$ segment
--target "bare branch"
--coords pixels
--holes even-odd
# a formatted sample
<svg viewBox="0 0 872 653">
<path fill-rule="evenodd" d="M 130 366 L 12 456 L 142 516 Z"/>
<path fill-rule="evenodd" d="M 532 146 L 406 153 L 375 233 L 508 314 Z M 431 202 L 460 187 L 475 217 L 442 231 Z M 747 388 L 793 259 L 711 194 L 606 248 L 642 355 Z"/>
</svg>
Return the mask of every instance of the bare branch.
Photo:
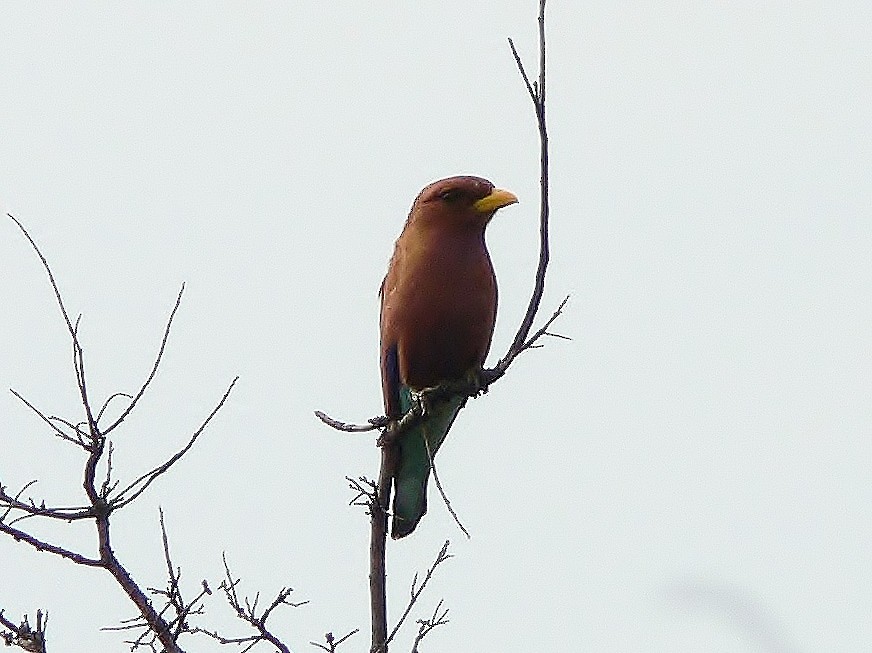
<svg viewBox="0 0 872 653">
<path fill-rule="evenodd" d="M 387 610 L 386 587 L 386 547 L 388 516 L 388 505 L 393 474 L 397 463 L 397 447 L 383 446 L 381 450 L 381 462 L 376 492 L 370 513 L 370 570 L 369 574 L 371 625 L 371 646 L 370 653 L 387 653 Z"/>
<path fill-rule="evenodd" d="M 416 620 L 420 627 L 413 644 L 412 653 L 419 653 L 418 645 L 424 637 L 437 627 L 449 623 L 447 618 L 448 608 L 442 609 L 443 601 L 440 600 L 430 618 L 425 620 L 422 619 Z"/>
<path fill-rule="evenodd" d="M 62 439 L 73 443 L 84 448 L 88 448 L 81 436 L 81 432 L 73 425 L 61 419 L 47 416 L 39 409 L 14 389 L 10 388 L 10 392 L 30 409 L 53 430 L 56 436 Z M 75 438 L 67 434 L 53 422 L 59 421 L 75 431 L 78 435 Z"/>
<path fill-rule="evenodd" d="M 457 525 L 469 540 L 471 535 L 461 522 L 453 508 L 443 488 L 436 469 L 434 457 L 431 451 L 428 439 L 425 436 L 424 441 L 430 464 L 431 471 L 437 488 L 446 507 Z"/>
<path fill-rule="evenodd" d="M 6 215 L 12 219 L 29 242 L 40 259 L 47 274 L 61 312 L 69 332 L 75 342 L 77 342 L 76 331 L 70 319 L 62 298 L 60 291 L 47 260 L 29 233 L 20 221 L 10 213 Z"/>
<path fill-rule="evenodd" d="M 88 393 L 83 349 L 78 338 L 79 319 L 73 324 L 66 309 L 60 291 L 47 260 L 22 224 L 10 215 L 38 255 L 46 271 L 72 341 L 72 359 L 82 406 L 86 417 L 87 439 L 77 424 L 73 429 L 77 438 L 70 438 L 89 452 L 84 467 L 83 487 L 91 505 L 91 515 L 94 519 L 98 538 L 100 555 L 98 560 L 90 559 L 70 551 L 41 541 L 7 524 L 0 523 L 0 529 L 40 550 L 46 550 L 62 556 L 80 564 L 103 567 L 110 572 L 125 592 L 138 608 L 143 619 L 165 650 L 171 653 L 180 651 L 166 621 L 156 612 L 148 599 L 115 555 L 110 543 L 109 517 L 114 507 L 107 500 L 107 495 L 113 488 L 111 481 L 111 457 L 108 463 L 106 480 L 98 491 L 96 483 L 96 471 L 105 451 L 106 437 L 100 430 L 92 409 L 92 404 Z M 52 422 L 44 418 L 57 433 L 62 431 Z M 106 401 L 100 412 L 106 409 Z M 69 425 L 68 421 L 60 422 Z"/>
<path fill-rule="evenodd" d="M 539 32 L 539 56 L 538 83 L 531 84 L 519 55 L 510 38 L 509 45 L 534 107 L 540 140 L 540 241 L 539 258 L 534 287 L 527 309 L 512 343 L 508 351 L 491 372 L 490 384 L 503 375 L 516 356 L 525 349 L 529 333 L 538 311 L 544 291 L 547 267 L 549 260 L 549 216 L 550 212 L 549 191 L 549 161 L 548 138 L 546 118 L 546 69 L 545 0 L 540 0 L 538 20 Z"/>
<path fill-rule="evenodd" d="M 180 289 L 166 325 L 159 349 L 151 371 L 137 393 L 132 399 L 129 405 L 115 421 L 103 431 L 104 435 L 108 434 L 121 424 L 124 420 L 133 410 L 143 395 L 154 378 L 156 374 L 164 353 L 167 343 L 174 318 L 179 308 L 185 288 L 184 282 Z"/>
<path fill-rule="evenodd" d="M 4 521 L 9 515 L 14 508 L 14 504 L 18 503 L 21 496 L 30 486 L 35 485 L 37 481 L 35 479 L 26 483 L 18 492 L 14 497 L 11 497 L 6 494 L 5 488 L 0 484 L 0 505 L 5 505 L 6 509 L 0 518 L 0 522 Z"/>
<path fill-rule="evenodd" d="M 348 432 L 367 432 L 383 428 L 387 425 L 389 421 L 386 417 L 382 416 L 370 419 L 367 424 L 361 425 L 346 423 L 333 418 L 321 411 L 316 410 L 314 413 L 323 423 L 337 430 Z"/>
<path fill-rule="evenodd" d="M 167 568 L 167 583 L 165 589 L 147 588 L 153 595 L 163 597 L 165 604 L 157 615 L 165 624 L 170 638 L 176 643 L 182 633 L 191 633 L 195 631 L 188 621 L 191 615 L 199 615 L 204 613 L 203 599 L 212 593 L 205 579 L 201 585 L 201 591 L 191 600 L 186 602 L 181 591 L 181 569 L 174 566 L 172 561 L 163 510 L 159 508 L 161 534 L 165 561 Z M 142 614 L 130 619 L 123 620 L 119 626 L 105 627 L 101 630 L 112 631 L 137 630 L 142 631 L 136 639 L 126 640 L 126 643 L 131 645 L 131 651 L 145 645 L 155 651 L 159 636 Z"/>
<path fill-rule="evenodd" d="M 56 436 L 76 444 L 87 452 L 82 484 L 90 505 L 79 508 L 52 508 L 21 497 L 34 482 L 29 483 L 13 497 L 0 484 L 0 531 L 41 551 L 46 551 L 86 566 L 100 567 L 109 571 L 139 611 L 139 616 L 122 623 L 118 630 L 143 629 L 139 637 L 127 642 L 134 649 L 144 646 L 156 652 L 158 646 L 168 653 L 181 653 L 177 640 L 183 632 L 192 632 L 187 619 L 192 615 L 201 613 L 203 599 L 212 592 L 204 581 L 200 592 L 190 601 L 185 601 L 180 588 L 181 571 L 172 565 L 167 533 L 161 511 L 161 529 L 168 576 L 166 589 L 147 588 L 150 593 L 166 598 L 165 606 L 159 611 L 116 556 L 111 544 L 109 518 L 113 511 L 130 503 L 143 493 L 154 480 L 164 473 L 187 453 L 227 400 L 238 379 L 233 380 L 218 403 L 183 447 L 161 465 L 140 476 L 110 500 L 118 484 L 113 478 L 113 443 L 105 437 L 125 420 L 153 381 L 165 351 L 173 320 L 179 308 L 184 287 L 180 290 L 167 322 L 156 358 L 149 374 L 136 394 L 114 393 L 105 400 L 95 416 L 88 390 L 83 348 L 78 337 L 79 317 L 73 323 L 67 310 L 57 283 L 47 260 L 21 223 L 10 215 L 38 255 L 47 274 L 72 342 L 72 361 L 85 419 L 79 423 L 45 414 L 13 389 L 13 394 L 34 412 L 50 427 Z M 42 540 L 12 525 L 18 521 L 34 517 L 46 517 L 71 521 L 85 518 L 94 519 L 100 556 L 94 559 Z M 98 426 L 112 401 L 123 396 L 131 401 L 105 432 Z M 287 590 L 283 590 L 276 602 L 259 616 L 263 621 L 280 602 L 287 602 Z M 105 476 L 100 484 L 97 480 L 97 470 L 106 455 Z M 5 520 L 17 514 L 11 523 Z M 10 630 L 10 638 L 17 631 Z"/>
<path fill-rule="evenodd" d="M 267 626 L 267 621 L 273 612 L 278 606 L 285 605 L 293 607 L 299 607 L 308 603 L 308 601 L 292 602 L 288 600 L 294 589 L 288 587 L 282 588 L 267 608 L 258 613 L 257 608 L 259 594 L 255 596 L 253 601 L 246 597 L 240 598 L 236 588 L 240 580 L 234 579 L 225 555 L 222 555 L 225 573 L 225 577 L 220 586 L 224 593 L 228 603 L 235 613 L 237 617 L 245 622 L 255 630 L 254 634 L 237 637 L 226 637 L 216 632 L 200 628 L 195 628 L 190 631 L 203 634 L 223 644 L 246 644 L 241 653 L 247 652 L 260 642 L 265 641 L 277 648 L 280 653 L 290 653 L 290 648 L 279 640 L 270 630 Z"/>
<path fill-rule="evenodd" d="M 560 338 L 568 340 L 572 339 L 567 336 L 551 333 L 547 331 L 557 318 L 562 314 L 563 310 L 568 302 L 570 296 L 566 296 L 561 302 L 555 311 L 539 330 L 536 331 L 524 344 L 521 350 L 522 351 L 533 346 L 539 338 L 546 335 Z"/>
<path fill-rule="evenodd" d="M 332 632 L 325 633 L 325 637 L 326 645 L 311 641 L 310 644 L 329 653 L 335 653 L 340 645 L 359 631 L 359 629 L 355 629 L 344 636 L 338 639 L 335 638 Z"/>
<path fill-rule="evenodd" d="M 25 542 L 38 551 L 45 551 L 68 559 L 78 564 L 98 567 L 103 565 L 102 560 L 89 558 L 78 553 L 44 542 L 37 538 L 25 532 L 15 528 L 5 523 L 0 522 L 0 532 L 6 533 L 17 541 Z"/>
<path fill-rule="evenodd" d="M 73 364 L 82 405 L 85 413 L 89 436 L 92 447 L 97 448 L 102 447 L 103 438 L 99 431 L 96 419 L 94 417 L 87 389 L 84 359 L 83 349 L 78 338 L 78 328 L 81 315 L 79 315 L 71 332 L 73 360 Z M 59 290 L 55 289 L 58 294 L 59 296 Z"/>
<path fill-rule="evenodd" d="M 34 517 L 45 517 L 69 522 L 94 517 L 93 507 L 78 506 L 68 507 L 46 507 L 44 500 L 38 505 L 31 497 L 24 501 L 20 498 L 26 488 L 34 485 L 37 481 L 31 480 L 14 496 L 9 495 L 3 486 L 0 486 L 0 508 L 5 508 L 5 512 L 0 517 L 0 522 L 4 521 L 14 510 L 24 514 L 15 518 L 8 523 L 12 524 L 25 518 Z"/>
<path fill-rule="evenodd" d="M 346 476 L 346 479 L 349 483 L 349 487 L 357 493 L 349 503 L 351 505 L 361 506 L 367 508 L 367 514 L 372 514 L 372 511 L 376 509 L 378 504 L 377 483 L 364 477 L 360 477 L 356 479 Z"/>
<path fill-rule="evenodd" d="M 431 566 L 427 571 L 423 580 L 419 586 L 417 586 L 417 573 L 411 587 L 410 596 L 409 601 L 402 615 L 388 637 L 385 642 L 385 646 L 391 642 L 423 592 L 436 569 L 440 564 L 453 556 L 448 553 L 449 542 L 447 539 Z M 439 606 L 441 607 L 441 600 Z"/>
<path fill-rule="evenodd" d="M 510 36 L 507 40 L 519 71 L 521 75 L 529 95 L 534 104 L 537 105 L 538 101 L 538 89 L 534 89 L 529 79 L 521 58 L 516 49 L 513 41 Z"/>
<path fill-rule="evenodd" d="M 142 494 L 154 480 L 164 473 L 190 450 L 198 438 L 225 403 L 239 378 L 237 375 L 233 380 L 218 403 L 200 426 L 194 433 L 185 446 L 162 464 L 142 475 L 119 492 L 113 501 L 113 505 L 115 509 L 128 505 Z"/>
<path fill-rule="evenodd" d="M 127 393 L 121 392 L 116 392 L 108 397 L 99 411 L 97 417 L 98 422 L 101 420 L 104 413 L 108 407 L 111 401 L 118 397 L 122 397 L 130 399 L 133 399 L 133 396 Z M 105 433 L 109 431 L 104 431 Z"/>
</svg>

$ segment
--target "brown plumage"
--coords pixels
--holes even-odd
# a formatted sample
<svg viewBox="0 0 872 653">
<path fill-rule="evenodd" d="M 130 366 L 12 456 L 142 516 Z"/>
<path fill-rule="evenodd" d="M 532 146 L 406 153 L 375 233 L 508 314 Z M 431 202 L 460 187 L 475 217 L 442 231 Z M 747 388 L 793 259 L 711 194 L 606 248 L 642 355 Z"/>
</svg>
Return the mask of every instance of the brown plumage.
<svg viewBox="0 0 872 653">
<path fill-rule="evenodd" d="M 411 405 L 409 392 L 435 386 L 441 382 L 462 379 L 481 368 L 490 345 L 496 316 L 497 296 L 496 281 L 484 238 L 485 228 L 496 210 L 518 201 L 512 193 L 495 189 L 489 181 L 476 177 L 462 176 L 437 181 L 423 189 L 414 202 L 405 226 L 399 238 L 381 289 L 381 371 L 386 414 L 392 418 L 400 418 Z M 419 427 L 411 429 L 400 437 L 398 461 L 394 476 L 394 506 L 393 537 L 401 537 L 411 532 L 426 509 L 426 485 L 429 474 L 429 456 L 435 453 L 464 401 L 457 399 L 435 408 Z"/>
</svg>

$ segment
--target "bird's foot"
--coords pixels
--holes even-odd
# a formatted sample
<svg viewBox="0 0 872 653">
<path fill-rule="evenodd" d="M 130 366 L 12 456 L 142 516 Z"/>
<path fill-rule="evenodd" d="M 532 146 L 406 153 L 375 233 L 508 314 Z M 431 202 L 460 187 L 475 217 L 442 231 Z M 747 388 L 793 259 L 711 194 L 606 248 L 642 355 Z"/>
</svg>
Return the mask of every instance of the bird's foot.
<svg viewBox="0 0 872 653">
<path fill-rule="evenodd" d="M 425 388 L 419 391 L 409 390 L 411 405 L 409 410 L 399 419 L 387 420 L 382 433 L 375 444 L 380 447 L 389 446 L 396 442 L 399 437 L 414 424 L 427 415 L 431 408 L 438 400 L 438 394 L 439 386 L 429 388 Z"/>
</svg>

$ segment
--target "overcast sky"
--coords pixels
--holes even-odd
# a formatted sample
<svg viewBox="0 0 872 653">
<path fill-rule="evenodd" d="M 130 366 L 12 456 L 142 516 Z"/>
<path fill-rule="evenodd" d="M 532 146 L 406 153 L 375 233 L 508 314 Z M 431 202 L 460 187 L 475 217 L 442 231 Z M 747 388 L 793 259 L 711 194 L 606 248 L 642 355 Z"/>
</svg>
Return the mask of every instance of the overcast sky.
<svg viewBox="0 0 872 653">
<path fill-rule="evenodd" d="M 462 412 L 438 458 L 440 477 L 472 539 L 466 540 L 432 491 L 429 512 L 413 536 L 389 546 L 390 613 L 396 620 L 415 570 L 425 569 L 447 537 L 456 556 L 440 568 L 416 618 L 445 598 L 451 623 L 428 636 L 421 651 L 684 651 L 763 652 L 864 651 L 872 647 L 872 487 L 870 290 L 872 286 L 872 15 L 866 2 L 552 2 L 549 7 L 553 254 L 543 311 L 547 315 L 567 293 L 571 303 L 554 329 L 570 337 L 520 357 L 507 376 Z M 82 314 L 80 332 L 94 398 L 136 389 L 149 370 L 179 286 L 187 286 L 164 362 L 151 391 L 115 441 L 115 474 L 130 480 L 180 448 L 237 374 L 241 378 L 226 406 L 189 456 L 113 522 L 116 551 L 142 585 L 163 585 L 158 509 L 162 505 L 187 592 L 220 580 L 223 550 L 250 594 L 272 595 L 286 583 L 309 605 L 283 613 L 276 629 L 299 652 L 325 633 L 362 629 L 346 650 L 368 650 L 367 518 L 353 506 L 344 476 L 376 475 L 379 455 L 371 436 L 339 434 L 315 421 L 313 409 L 357 422 L 380 413 L 376 292 L 413 197 L 430 180 L 461 173 L 481 175 L 519 195 L 520 204 L 498 212 L 487 237 L 500 284 L 500 312 L 490 363 L 506 350 L 529 296 L 535 266 L 538 168 L 535 123 L 505 40 L 508 35 L 535 66 L 535 2 L 295 2 L 280 3 L 3 4 L 0 16 L 0 205 L 24 223 L 50 260 L 71 313 Z M 0 223 L 0 389 L 14 388 L 47 412 L 79 420 L 67 338 L 41 265 L 10 219 Z M 0 538 L 0 608 L 10 617 L 49 609 L 51 651 L 125 651 L 119 634 L 98 631 L 135 613 L 109 577 Z M 12 489 L 39 478 L 31 494 L 51 504 L 81 504 L 81 454 L 49 433 L 10 393 L 0 397 L 0 482 Z M 95 539 L 84 525 L 49 529 L 31 520 L 25 526 L 91 555 Z M 237 632 L 227 609 L 216 597 L 201 625 Z M 188 651 L 215 651 L 211 641 L 182 641 Z M 396 648 L 409 650 L 410 630 Z"/>
</svg>

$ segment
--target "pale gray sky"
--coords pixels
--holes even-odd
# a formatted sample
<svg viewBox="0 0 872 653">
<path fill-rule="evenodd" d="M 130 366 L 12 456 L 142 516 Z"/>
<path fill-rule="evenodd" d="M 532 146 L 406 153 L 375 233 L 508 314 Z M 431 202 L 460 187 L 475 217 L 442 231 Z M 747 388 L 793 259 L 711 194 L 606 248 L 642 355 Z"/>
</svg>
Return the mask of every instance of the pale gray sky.
<svg viewBox="0 0 872 653">
<path fill-rule="evenodd" d="M 872 15 L 866 3 L 581 3 L 550 0 L 553 261 L 543 308 L 546 314 L 569 292 L 573 299 L 556 329 L 573 338 L 524 355 L 492 391 L 462 412 L 438 458 L 441 478 L 473 539 L 465 540 L 435 495 L 416 535 L 389 547 L 390 608 L 395 619 L 412 578 L 450 537 L 456 557 L 440 569 L 419 617 L 444 597 L 452 621 L 425 640 L 424 651 L 864 651 L 872 647 L 872 543 L 870 290 L 872 286 Z M 367 649 L 367 520 L 349 501 L 344 475 L 375 475 L 379 458 L 371 437 L 334 433 L 313 419 L 315 408 L 358 422 L 380 412 L 376 292 L 411 201 L 426 182 L 457 173 L 479 174 L 518 194 L 522 203 L 500 212 L 488 232 L 502 298 L 492 362 L 506 349 L 529 294 L 536 256 L 537 150 L 531 110 L 504 39 L 511 35 L 533 66 L 535 1 L 406 3 L 300 1 L 289 3 L 6 4 L 0 11 L 0 204 L 24 222 L 51 261 L 71 311 L 78 314 L 94 396 L 134 389 L 148 371 L 179 284 L 188 286 L 164 362 L 153 389 L 116 443 L 116 473 L 129 479 L 173 452 L 210 410 L 234 375 L 242 377 L 230 401 L 189 458 L 114 522 L 116 548 L 142 585 L 163 583 L 157 505 L 164 507 L 175 557 L 193 593 L 203 577 L 218 585 L 223 550 L 251 593 L 271 594 L 287 583 L 312 604 L 285 614 L 279 631 L 300 652 L 326 631 L 363 630 L 348 650 Z M 0 388 L 13 387 L 50 413 L 77 416 L 68 342 L 40 265 L 10 220 L 0 230 Z M 48 607 L 53 651 L 125 651 L 118 635 L 97 630 L 134 614 L 117 587 L 98 574 L 0 538 L 0 607 L 10 616 Z M 9 393 L 0 397 L 0 480 L 10 488 L 40 478 L 35 494 L 50 503 L 80 502 L 80 455 L 48 434 Z M 33 523 L 38 532 L 89 552 L 94 538 L 81 526 L 49 531 Z M 204 624 L 234 629 L 229 613 L 216 599 Z M 204 641 L 185 645 L 192 652 L 216 650 Z"/>
</svg>

